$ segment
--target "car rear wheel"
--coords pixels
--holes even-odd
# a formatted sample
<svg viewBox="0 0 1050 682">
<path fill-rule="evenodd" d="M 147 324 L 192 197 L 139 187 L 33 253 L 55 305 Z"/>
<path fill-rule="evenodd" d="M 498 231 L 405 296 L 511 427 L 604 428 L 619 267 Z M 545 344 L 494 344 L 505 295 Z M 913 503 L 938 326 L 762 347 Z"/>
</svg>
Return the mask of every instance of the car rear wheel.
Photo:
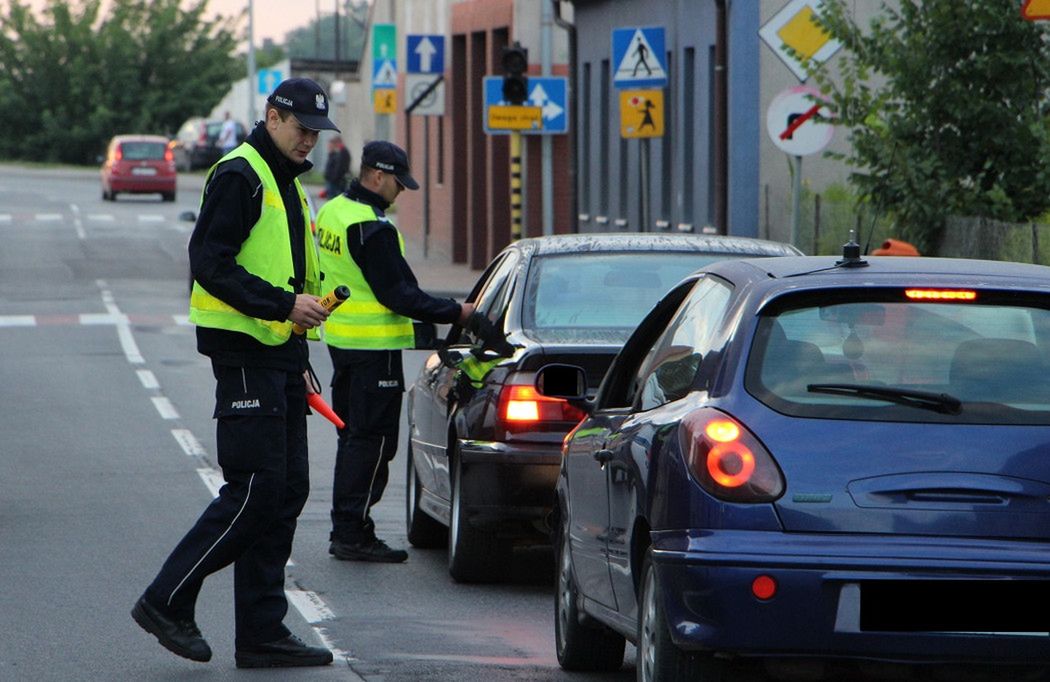
<svg viewBox="0 0 1050 682">
<path fill-rule="evenodd" d="M 420 506 L 420 499 L 421 487 L 418 474 L 415 469 L 412 448 L 410 444 L 407 449 L 406 504 L 406 522 L 407 536 L 411 545 L 418 548 L 435 548 L 444 546 L 448 541 L 448 529 L 444 525 L 427 514 Z"/>
<path fill-rule="evenodd" d="M 578 608 L 578 593 L 573 572 L 567 520 L 559 532 L 557 548 L 557 588 L 555 599 L 556 654 L 562 669 L 573 671 L 612 671 L 620 669 L 624 658 L 625 638 L 604 626 L 581 623 Z"/>
<path fill-rule="evenodd" d="M 725 663 L 708 656 L 683 651 L 675 645 L 671 637 L 658 588 L 650 550 L 647 554 L 643 564 L 642 577 L 641 602 L 639 606 L 636 675 L 637 682 L 658 682 L 683 680 L 694 680 L 700 682 L 721 682 L 727 678 Z"/>
<path fill-rule="evenodd" d="M 463 466 L 458 451 L 451 452 L 453 474 L 451 521 L 449 531 L 449 573 L 458 582 L 489 582 L 496 579 L 504 565 L 510 547 L 497 536 L 495 532 L 478 529 L 472 526 L 466 515 L 462 491 Z"/>
</svg>

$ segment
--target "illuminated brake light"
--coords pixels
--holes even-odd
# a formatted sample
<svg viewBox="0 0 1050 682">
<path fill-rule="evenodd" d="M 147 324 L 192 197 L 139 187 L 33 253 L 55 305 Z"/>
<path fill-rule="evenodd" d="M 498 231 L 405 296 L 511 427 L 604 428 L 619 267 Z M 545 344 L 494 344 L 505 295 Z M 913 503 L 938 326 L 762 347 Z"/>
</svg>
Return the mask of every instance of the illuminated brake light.
<svg viewBox="0 0 1050 682">
<path fill-rule="evenodd" d="M 559 426 L 567 423 L 578 424 L 586 415 L 563 399 L 541 395 L 532 384 L 512 384 L 505 384 L 501 391 L 498 409 L 498 419 L 502 427 L 508 431 L 520 431 L 541 428 L 546 425 Z"/>
<path fill-rule="evenodd" d="M 728 415 L 712 408 L 700 408 L 685 416 L 681 422 L 680 441 L 691 476 L 705 491 L 718 498 L 726 501 L 752 503 L 773 501 L 782 495 L 785 488 L 784 478 L 776 462 L 759 440 L 737 421 Z"/>
<path fill-rule="evenodd" d="M 976 292 L 971 290 L 952 290 L 930 289 L 906 289 L 905 296 L 912 300 L 940 300 L 963 301 L 971 301 L 976 300 L 977 296 Z"/>
<path fill-rule="evenodd" d="M 708 471 L 714 481 L 720 485 L 729 488 L 736 488 L 744 485 L 749 482 L 755 469 L 755 458 L 753 453 L 743 445 L 735 443 L 719 443 L 709 450 L 706 462 Z"/>
<path fill-rule="evenodd" d="M 168 162 L 174 161 L 174 157 L 172 149 L 166 146 L 164 154 L 164 160 Z"/>
</svg>

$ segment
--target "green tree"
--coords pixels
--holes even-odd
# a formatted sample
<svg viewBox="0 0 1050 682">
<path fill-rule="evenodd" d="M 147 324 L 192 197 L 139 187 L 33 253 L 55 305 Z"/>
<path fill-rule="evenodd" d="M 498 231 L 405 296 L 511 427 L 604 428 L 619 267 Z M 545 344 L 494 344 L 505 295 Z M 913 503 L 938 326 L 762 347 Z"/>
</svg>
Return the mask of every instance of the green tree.
<svg viewBox="0 0 1050 682">
<path fill-rule="evenodd" d="M 11 0 L 7 13 L 0 17 L 0 106 L 8 115 L 6 135 L 0 138 L 0 158 L 92 164 L 111 135 L 130 132 L 166 134 L 174 132 L 187 117 L 208 113 L 227 91 L 232 82 L 242 77 L 234 53 L 237 43 L 232 18 L 205 19 L 206 0 L 199 0 L 184 9 L 180 0 L 111 0 L 108 15 L 100 16 L 100 0 L 51 0 L 39 15 L 20 0 Z"/>
<path fill-rule="evenodd" d="M 927 252 L 936 246 L 948 215 L 978 216 L 1016 222 L 1034 218 L 1050 208 L 1050 177 L 1045 166 L 1050 154 L 1050 138 L 1046 118 L 1046 94 L 1050 89 L 1050 44 L 1043 26 L 1022 20 L 1016 0 L 896 0 L 894 9 L 884 3 L 865 31 L 855 23 L 846 0 L 825 0 L 821 24 L 844 45 L 843 54 L 835 60 L 837 73 L 824 68 L 810 70 L 821 90 L 829 96 L 838 124 L 849 130 L 850 153 L 835 155 L 855 168 L 850 181 L 876 209 L 896 219 L 900 235 Z"/>
</svg>

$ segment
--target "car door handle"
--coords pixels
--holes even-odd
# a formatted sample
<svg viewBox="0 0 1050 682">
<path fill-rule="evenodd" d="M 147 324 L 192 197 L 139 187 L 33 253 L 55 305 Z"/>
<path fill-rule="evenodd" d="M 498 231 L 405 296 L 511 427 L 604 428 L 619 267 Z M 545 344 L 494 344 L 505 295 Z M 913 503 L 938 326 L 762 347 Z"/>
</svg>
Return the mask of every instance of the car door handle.
<svg viewBox="0 0 1050 682">
<path fill-rule="evenodd" d="M 603 466 L 611 460 L 613 456 L 613 451 L 608 449 L 601 449 L 593 453 L 594 459 Z"/>
</svg>

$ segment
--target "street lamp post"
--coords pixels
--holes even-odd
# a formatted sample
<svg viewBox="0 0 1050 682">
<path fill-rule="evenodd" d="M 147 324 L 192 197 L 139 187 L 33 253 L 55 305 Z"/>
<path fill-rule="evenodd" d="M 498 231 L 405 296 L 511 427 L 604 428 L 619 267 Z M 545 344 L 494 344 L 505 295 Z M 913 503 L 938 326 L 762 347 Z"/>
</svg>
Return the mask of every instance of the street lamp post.
<svg viewBox="0 0 1050 682">
<path fill-rule="evenodd" d="M 250 129 L 254 126 L 256 114 L 255 109 L 255 62 L 253 28 L 253 0 L 248 0 L 248 27 L 247 36 L 248 40 L 247 61 L 247 85 L 248 115 L 248 128 Z"/>
</svg>

